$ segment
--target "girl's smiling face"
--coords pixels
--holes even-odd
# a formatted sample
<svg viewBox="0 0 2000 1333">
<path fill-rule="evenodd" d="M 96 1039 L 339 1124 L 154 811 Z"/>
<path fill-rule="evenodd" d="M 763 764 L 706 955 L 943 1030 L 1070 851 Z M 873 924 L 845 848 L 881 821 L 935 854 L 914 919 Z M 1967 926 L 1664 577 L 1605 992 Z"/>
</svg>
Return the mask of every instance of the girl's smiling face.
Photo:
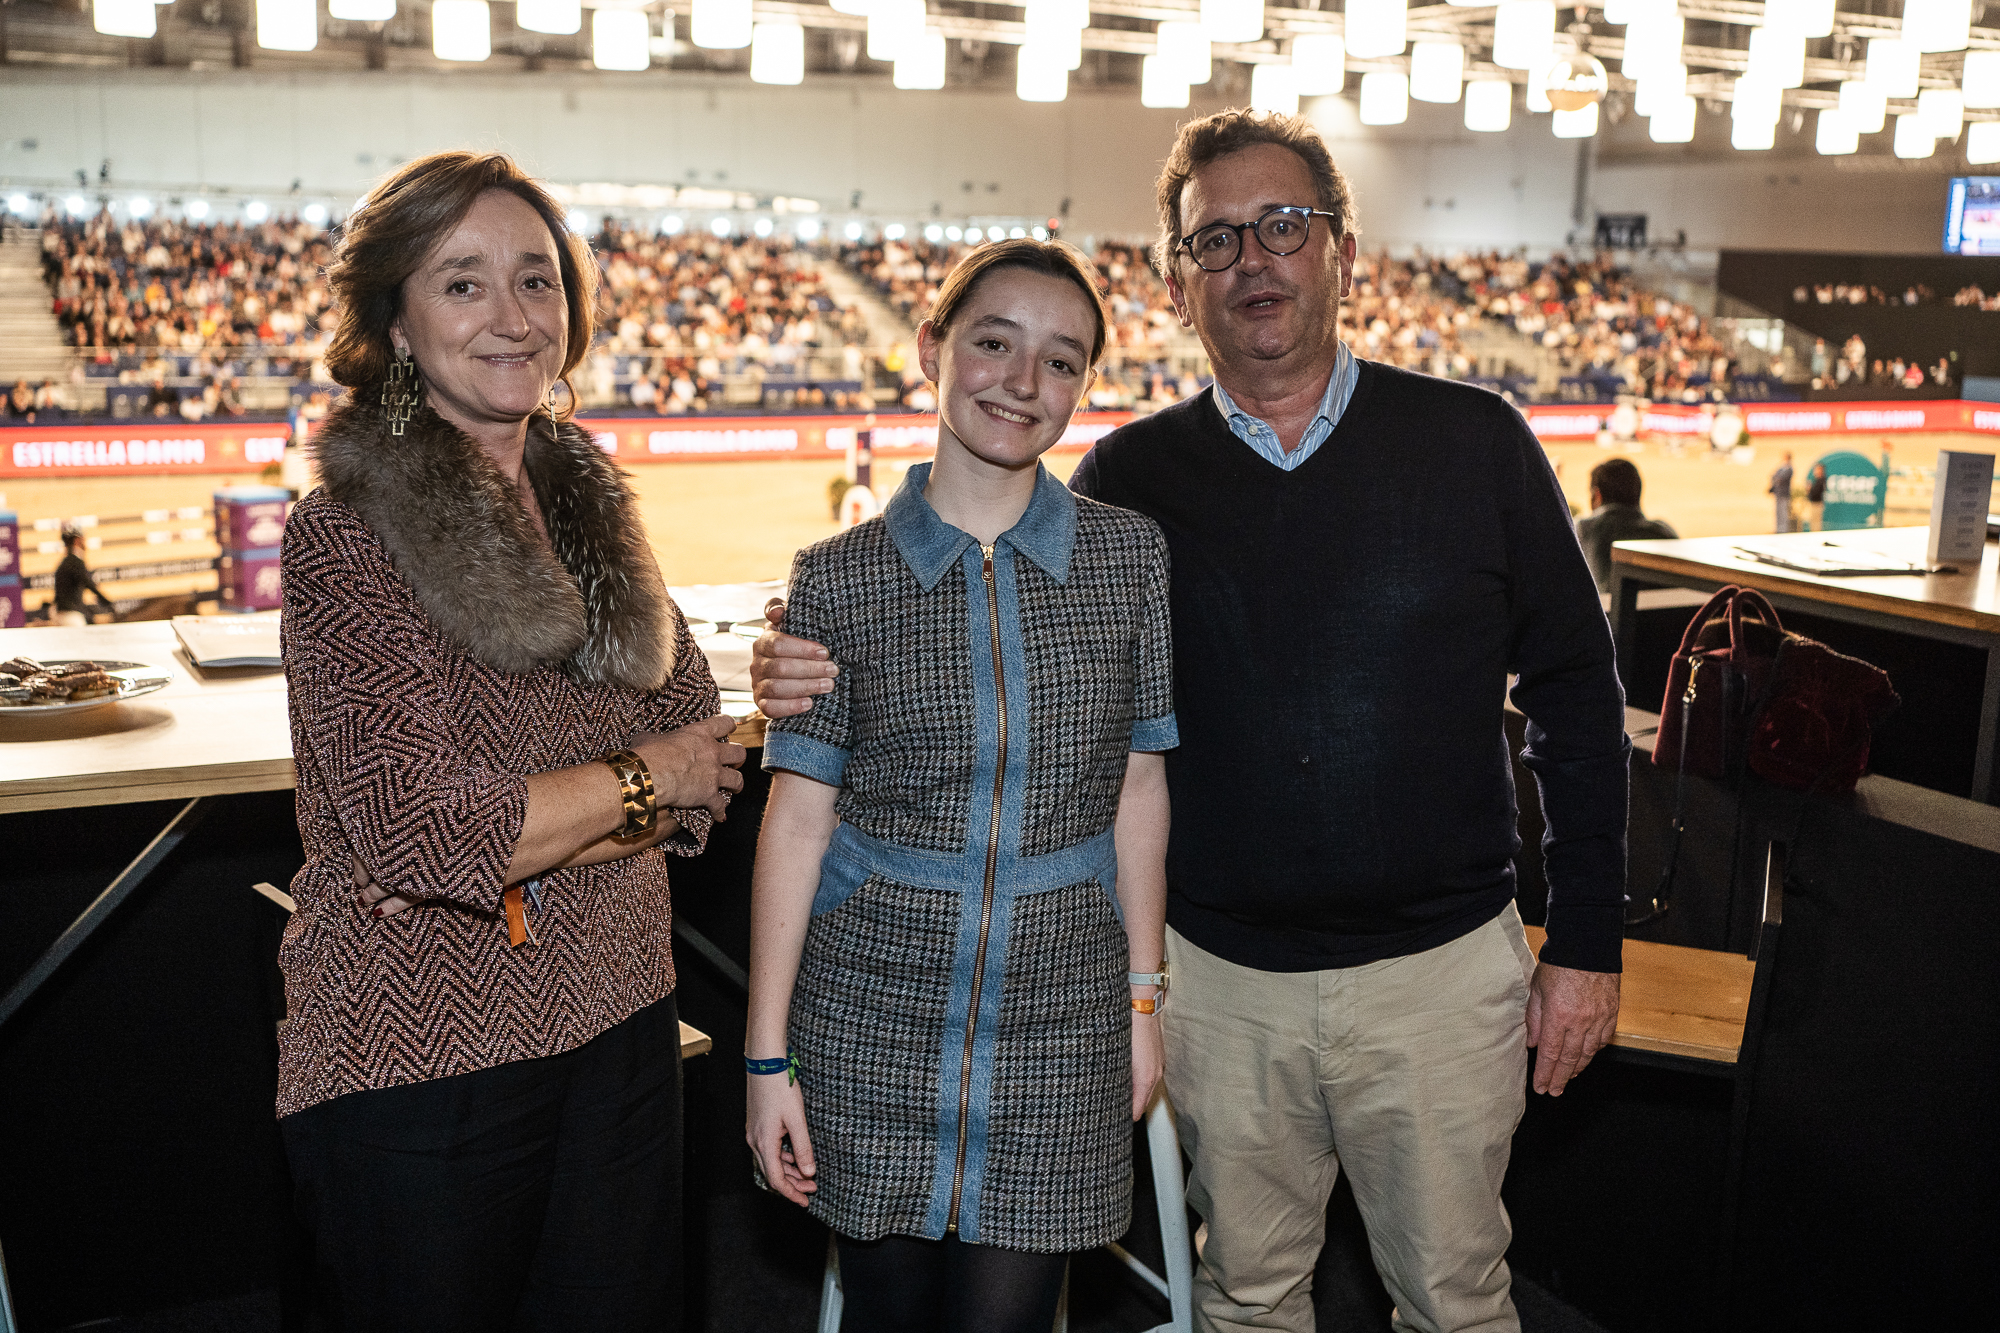
<svg viewBox="0 0 2000 1333">
<path fill-rule="evenodd" d="M 959 449 L 985 465 L 1012 471 L 1031 466 L 1061 438 L 1094 378 L 1090 352 L 1098 333 L 1093 303 L 1071 280 L 1025 268 L 998 267 L 982 277 L 952 313 L 947 328 L 926 320 L 919 330 L 919 362 L 926 376 L 937 385 L 941 423 L 939 450 Z"/>
</svg>

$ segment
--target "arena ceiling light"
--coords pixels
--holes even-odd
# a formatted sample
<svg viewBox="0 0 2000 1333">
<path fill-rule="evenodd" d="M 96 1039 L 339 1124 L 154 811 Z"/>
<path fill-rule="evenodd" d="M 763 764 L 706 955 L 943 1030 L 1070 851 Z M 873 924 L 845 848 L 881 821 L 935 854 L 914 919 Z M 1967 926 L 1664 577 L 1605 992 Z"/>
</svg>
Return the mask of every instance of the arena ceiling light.
<svg viewBox="0 0 2000 1333">
<path fill-rule="evenodd" d="M 1264 0 L 1200 0 L 1200 27 L 1211 42 L 1240 44 L 1260 41 L 1264 30 Z"/>
<path fill-rule="evenodd" d="M 1649 119 L 1649 137 L 1656 143 L 1687 143 L 1693 140 L 1699 106 L 1694 97 L 1685 95 L 1676 101 L 1663 104 Z"/>
<path fill-rule="evenodd" d="M 1851 154 L 1858 150 L 1859 132 L 1837 108 L 1819 110 L 1817 117 L 1815 140 L 1816 151 L 1822 155 L 1835 156 Z"/>
<path fill-rule="evenodd" d="M 152 202 L 149 197 L 140 196 L 129 199 L 125 204 L 129 215 L 135 218 L 142 218 L 150 215 L 153 210 Z"/>
<path fill-rule="evenodd" d="M 1917 51 L 1933 53 L 1957 51 L 1967 49 L 1971 22 L 1971 0 L 1905 0 L 1903 24 L 1903 40 L 1914 46 Z"/>
<path fill-rule="evenodd" d="M 1364 124 L 1382 126 L 1404 124 L 1408 117 L 1408 77 L 1399 71 L 1378 71 L 1365 72 L 1360 82 L 1359 119 Z"/>
<path fill-rule="evenodd" d="M 1553 65 L 1544 65 L 1528 70 L 1525 88 L 1524 104 L 1531 113 L 1545 114 L 1552 112 L 1553 106 L 1548 97 L 1548 76 Z"/>
<path fill-rule="evenodd" d="M 947 70 L 947 42 L 942 32 L 935 28 L 927 28 L 918 40 L 914 50 L 895 62 L 892 81 L 896 88 L 907 90 L 940 90 L 945 87 Z"/>
<path fill-rule="evenodd" d="M 1797 33 L 1781 28 L 1766 26 L 1753 29 L 1750 33 L 1746 74 L 1753 79 L 1782 88 L 1797 88 L 1803 86 L 1805 62 L 1805 38 Z"/>
<path fill-rule="evenodd" d="M 1654 6 L 1635 13 L 1627 28 L 1621 72 L 1631 79 L 1643 80 L 1659 66 L 1681 62 L 1686 20 L 1669 4 L 1664 7 Z"/>
<path fill-rule="evenodd" d="M 329 0 L 329 17 L 346 21 L 385 22 L 394 18 L 396 14 L 395 0 Z"/>
<path fill-rule="evenodd" d="M 796 234 L 801 241 L 811 241 L 817 239 L 821 232 L 821 224 L 817 219 L 807 218 L 799 221 L 795 227 Z"/>
<path fill-rule="evenodd" d="M 743 49 L 751 44 L 754 25 L 751 0 L 692 0 L 690 34 L 693 44 L 704 49 L 725 50 Z"/>
<path fill-rule="evenodd" d="M 197 220 L 205 219 L 209 214 L 211 208 L 205 199 L 196 198 L 188 202 L 184 207 L 184 212 L 187 217 Z"/>
<path fill-rule="evenodd" d="M 1836 8 L 1835 0 L 1766 0 L 1765 13 L 1765 25 L 1786 29 L 1808 39 L 1830 36 L 1834 25 Z"/>
<path fill-rule="evenodd" d="M 874 0 L 868 18 L 866 51 L 869 59 L 891 64 L 913 50 L 921 39 L 925 30 L 926 10 L 924 0 Z M 747 13 L 750 0 L 740 0 Z"/>
<path fill-rule="evenodd" d="M 1670 64 L 1655 65 L 1645 78 L 1639 82 L 1634 98 L 1634 111 L 1641 116 L 1652 117 L 1659 108 L 1675 102 L 1686 95 L 1687 70 L 1685 65 L 1676 61 Z"/>
<path fill-rule="evenodd" d="M 1782 112 L 1782 90 L 1744 76 L 1735 80 L 1733 85 L 1731 117 L 1733 121 L 1757 124 L 1775 125 Z"/>
<path fill-rule="evenodd" d="M 32 208 L 32 201 L 25 194 L 15 193 L 8 197 L 7 204 L 8 210 L 18 216 L 26 216 Z"/>
<path fill-rule="evenodd" d="M 1838 108 L 1841 114 L 1859 133 L 1870 134 L 1879 132 L 1885 127 L 1886 101 L 1879 89 L 1863 80 L 1847 80 L 1840 85 Z"/>
<path fill-rule="evenodd" d="M 795 21 L 774 20 L 756 23 L 753 29 L 749 75 L 754 82 L 773 85 L 796 85 L 802 83 L 805 64 L 804 28 Z"/>
<path fill-rule="evenodd" d="M 97 32 L 108 35 L 151 39 L 157 32 L 157 18 L 152 0 L 93 0 L 93 24 Z"/>
<path fill-rule="evenodd" d="M 581 0 L 516 0 L 516 23 L 522 29 L 552 35 L 573 35 L 581 30 Z"/>
<path fill-rule="evenodd" d="M 1966 135 L 1965 150 L 1968 163 L 1976 165 L 2000 162 L 2000 121 L 1973 122 Z"/>
<path fill-rule="evenodd" d="M 258 46 L 265 49 L 291 51 L 310 51 L 316 47 L 318 34 L 316 0 L 256 0 L 256 38 Z"/>
<path fill-rule="evenodd" d="M 1864 78 L 1883 98 L 1904 99 L 1914 97 L 1917 92 L 1921 54 L 1914 45 L 1896 38 L 1875 38 L 1868 41 Z"/>
<path fill-rule="evenodd" d="M 1967 108 L 2000 108 L 2000 50 L 1969 51 L 1964 60 L 1961 81 L 1961 89 Z"/>
<path fill-rule="evenodd" d="M 1346 49 L 1344 38 L 1337 34 L 1305 34 L 1292 39 L 1291 56 L 1299 93 L 1303 96 L 1317 96 L 1337 94 L 1344 89 Z"/>
<path fill-rule="evenodd" d="M 1255 64 L 1252 71 L 1250 100 L 1252 109 L 1290 116 L 1298 114 L 1299 98 L 1295 72 L 1291 65 L 1272 62 Z"/>
<path fill-rule="evenodd" d="M 1931 157 L 1935 151 L 1935 138 L 1926 131 L 1920 115 L 1915 112 L 1896 116 L 1893 149 L 1896 157 L 1906 159 L 1922 159 Z"/>
<path fill-rule="evenodd" d="M 592 60 L 597 69 L 618 71 L 644 71 L 650 66 L 651 25 L 648 15 L 642 10 L 598 8 L 592 14 Z"/>
<path fill-rule="evenodd" d="M 1916 113 L 1926 133 L 1939 140 L 1956 140 L 1963 129 L 1965 108 L 1962 95 L 1955 89 L 1925 88 L 1918 93 Z"/>
<path fill-rule="evenodd" d="M 1407 12 L 1405 0 L 1347 0 L 1345 19 L 1346 54 L 1351 58 L 1368 59 L 1401 55 L 1407 42 Z"/>
<path fill-rule="evenodd" d="M 1066 52 L 1060 48 L 1027 43 L 1020 46 L 1017 61 L 1017 98 L 1024 101 L 1053 103 L 1065 101 L 1067 93 L 1068 66 Z"/>
<path fill-rule="evenodd" d="M 1597 132 L 1599 124 L 1599 103 L 1592 102 L 1579 109 L 1572 110 L 1555 109 L 1552 114 L 1552 132 L 1556 138 L 1579 139 L 1593 137 Z"/>
<path fill-rule="evenodd" d="M 1464 90 L 1464 126 L 1471 131 L 1489 133 L 1506 131 L 1511 123 L 1512 83 L 1495 79 L 1483 79 L 1466 84 Z"/>
<path fill-rule="evenodd" d="M 1410 94 L 1415 99 L 1440 104 L 1454 104 L 1459 100 L 1464 76 L 1465 51 L 1463 46 L 1455 42 L 1441 42 L 1425 40 L 1417 42 L 1411 47 Z"/>
<path fill-rule="evenodd" d="M 1552 58 L 1556 23 L 1556 9 L 1551 0 L 1502 0 L 1496 11 L 1494 24 L 1493 61 L 1502 67 L 1527 70 L 1546 64 Z"/>
<path fill-rule="evenodd" d="M 246 219 L 254 224 L 261 224 L 269 219 L 271 211 L 269 205 L 260 200 L 252 200 L 245 204 L 243 211 Z"/>
<path fill-rule="evenodd" d="M 1212 76 L 1212 45 L 1198 23 L 1167 21 L 1158 24 L 1156 52 L 1162 62 L 1172 70 L 1175 77 L 1190 85 L 1207 84 Z"/>
<path fill-rule="evenodd" d="M 1143 107 L 1164 109 L 1188 107 L 1190 99 L 1189 86 L 1168 63 L 1165 56 L 1155 54 L 1142 57 L 1141 66 L 1141 103 Z"/>
<path fill-rule="evenodd" d="M 1745 151 L 1755 151 L 1768 150 L 1774 147 L 1776 127 L 1775 121 L 1767 123 L 1754 120 L 1736 119 L 1732 121 L 1731 143 L 1733 148 Z"/>
<path fill-rule="evenodd" d="M 88 210 L 88 203 L 82 196 L 72 195 L 65 198 L 64 203 L 65 209 L 71 216 L 78 217 L 85 216 Z"/>
<path fill-rule="evenodd" d="M 490 10 L 487 0 L 434 0 L 432 11 L 433 52 L 441 60 L 475 62 L 489 59 L 491 52 Z"/>
<path fill-rule="evenodd" d="M 306 206 L 301 212 L 301 218 L 308 223 L 316 227 L 324 227 L 329 220 L 330 214 L 328 208 L 323 204 L 315 202 Z"/>
</svg>

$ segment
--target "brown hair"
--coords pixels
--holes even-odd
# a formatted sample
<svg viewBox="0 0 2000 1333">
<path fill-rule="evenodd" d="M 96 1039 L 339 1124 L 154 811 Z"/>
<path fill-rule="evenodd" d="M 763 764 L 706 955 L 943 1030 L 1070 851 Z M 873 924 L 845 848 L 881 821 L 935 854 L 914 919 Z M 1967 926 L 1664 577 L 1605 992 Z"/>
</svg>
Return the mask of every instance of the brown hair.
<svg viewBox="0 0 2000 1333">
<path fill-rule="evenodd" d="M 560 378 L 566 378 L 589 351 L 594 330 L 598 270 L 585 241 L 570 232 L 562 206 L 507 155 L 446 150 L 411 161 L 380 182 L 343 225 L 327 278 L 340 318 L 324 361 L 333 380 L 355 390 L 368 389 L 386 379 L 393 356 L 390 329 L 401 309 L 402 286 L 429 252 L 455 228 L 486 190 L 503 190 L 523 200 L 541 216 L 554 240 L 568 314 L 567 343 Z M 568 395 L 572 411 L 577 396 Z"/>
<path fill-rule="evenodd" d="M 1089 259 L 1076 247 L 1060 240 L 1038 241 L 1027 237 L 977 246 L 955 265 L 943 283 L 928 318 L 935 331 L 942 333 L 982 280 L 1002 268 L 1023 269 L 1067 280 L 1084 292 L 1093 314 L 1094 330 L 1089 363 L 1095 367 L 1108 339 L 1109 313 L 1098 285 L 1098 273 Z"/>
<path fill-rule="evenodd" d="M 1333 214 L 1333 239 L 1359 234 L 1351 188 L 1315 127 L 1303 117 L 1236 109 L 1229 109 L 1183 125 L 1158 179 L 1155 192 L 1161 229 L 1154 259 L 1162 275 L 1170 274 L 1180 253 L 1179 243 L 1182 233 L 1181 198 L 1184 187 L 1199 171 L 1221 157 L 1261 144 L 1274 144 L 1292 151 L 1305 163 L 1315 183 L 1318 208 Z"/>
<path fill-rule="evenodd" d="M 1598 491 L 1603 502 L 1607 504 L 1624 504 L 1636 507 L 1641 503 L 1643 481 L 1637 466 L 1625 458 L 1613 458 L 1597 465 L 1589 474 L 1588 485 Z"/>
</svg>

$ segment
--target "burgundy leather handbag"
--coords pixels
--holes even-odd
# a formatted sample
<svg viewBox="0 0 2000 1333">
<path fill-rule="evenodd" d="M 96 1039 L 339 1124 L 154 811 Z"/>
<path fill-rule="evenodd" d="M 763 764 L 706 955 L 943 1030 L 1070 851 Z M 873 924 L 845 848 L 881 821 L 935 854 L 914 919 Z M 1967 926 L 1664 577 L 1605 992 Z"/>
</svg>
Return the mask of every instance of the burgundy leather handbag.
<svg viewBox="0 0 2000 1333">
<path fill-rule="evenodd" d="M 1761 592 L 1731 585 L 1718 590 L 1691 621 L 1673 661 L 1653 757 L 1655 765 L 1719 779 L 1735 779 L 1745 768 L 1772 783 L 1795 790 L 1840 793 L 1851 791 L 1866 768 L 1873 728 L 1900 703 L 1886 673 L 1866 661 L 1836 652 L 1811 638 L 1785 630 L 1774 606 Z"/>
<path fill-rule="evenodd" d="M 1671 668 L 1653 754 L 1654 765 L 1676 771 L 1674 808 L 1659 887 L 1653 899 L 1627 918 L 1628 927 L 1659 919 L 1669 908 L 1685 824 L 1684 787 L 1688 772 L 1736 783 L 1746 770 L 1772 783 L 1806 793 L 1851 791 L 1866 767 L 1874 727 L 1900 703 L 1885 671 L 1783 627 L 1775 608 L 1761 592 L 1732 585 L 1719 589 L 1689 623 Z M 1731 898 L 1733 902 L 1735 855 L 1731 855 Z"/>
</svg>

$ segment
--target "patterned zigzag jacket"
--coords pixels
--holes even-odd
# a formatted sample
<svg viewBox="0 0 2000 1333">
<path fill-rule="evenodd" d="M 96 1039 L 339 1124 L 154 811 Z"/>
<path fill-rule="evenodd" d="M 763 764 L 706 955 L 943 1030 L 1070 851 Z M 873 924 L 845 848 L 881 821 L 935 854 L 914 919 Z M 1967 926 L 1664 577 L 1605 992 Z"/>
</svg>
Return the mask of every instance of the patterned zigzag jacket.
<svg viewBox="0 0 2000 1333">
<path fill-rule="evenodd" d="M 526 814 L 526 775 L 590 761 L 626 745 L 634 730 L 668 731 L 719 711 L 708 665 L 667 593 L 623 475 L 576 425 L 531 424 L 525 464 L 549 532 L 545 544 L 507 482 L 472 440 L 424 407 L 401 438 L 389 435 L 372 394 L 355 394 L 331 414 L 313 440 L 324 485 L 296 505 L 283 537 L 283 643 L 305 865 L 291 884 L 298 906 L 281 946 L 288 1015 L 280 1027 L 279 1116 L 346 1093 L 437 1078 L 574 1048 L 674 990 L 666 852 L 697 853 L 710 827 L 706 811 L 675 812 L 684 829 L 664 847 L 605 864 L 547 872 L 527 910 L 533 941 L 512 949 L 500 910 L 504 880 Z M 357 858 L 383 886 L 425 899 L 402 913 L 375 920 L 358 905 L 352 866 Z"/>
<path fill-rule="evenodd" d="M 809 713 L 770 725 L 763 764 L 838 786 L 839 825 L 825 856 L 790 1016 L 820 1183 L 810 1211 L 849 1237 L 958 1235 L 972 1242 L 1043 1253 L 1091 1248 L 1124 1232 L 1130 1213 L 1130 1020 L 1126 942 L 1116 903 L 1113 829 L 1128 752 L 1174 747 L 1166 541 L 1150 519 L 1074 496 L 1043 469 L 1025 516 L 988 549 L 941 519 L 924 496 L 930 465 L 914 467 L 882 516 L 801 552 L 793 570 L 786 629 L 824 643 L 843 670 Z"/>
</svg>

